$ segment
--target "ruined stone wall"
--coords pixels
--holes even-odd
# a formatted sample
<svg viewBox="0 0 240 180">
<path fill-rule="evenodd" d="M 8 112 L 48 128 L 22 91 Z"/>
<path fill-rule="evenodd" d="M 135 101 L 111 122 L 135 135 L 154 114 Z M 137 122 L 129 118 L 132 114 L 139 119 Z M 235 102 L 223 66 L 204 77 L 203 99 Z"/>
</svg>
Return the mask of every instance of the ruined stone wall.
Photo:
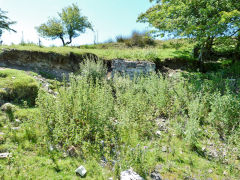
<svg viewBox="0 0 240 180">
<path fill-rule="evenodd" d="M 126 75 L 130 77 L 131 79 L 135 76 L 133 75 L 148 74 L 155 71 L 156 67 L 155 63 L 144 61 L 135 61 L 117 60 L 113 60 L 112 63 L 112 78 L 117 72 L 117 74 Z"/>
</svg>

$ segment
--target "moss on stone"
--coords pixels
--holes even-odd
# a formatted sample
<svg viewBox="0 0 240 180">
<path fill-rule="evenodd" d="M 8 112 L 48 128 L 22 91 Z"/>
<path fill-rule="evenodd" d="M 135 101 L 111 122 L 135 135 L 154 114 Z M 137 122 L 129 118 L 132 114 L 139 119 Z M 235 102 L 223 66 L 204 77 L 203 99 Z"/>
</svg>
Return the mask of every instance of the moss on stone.
<svg viewBox="0 0 240 180">
<path fill-rule="evenodd" d="M 17 70 L 5 69 L 0 71 L 0 98 L 4 101 L 10 101 L 18 103 L 22 103 L 25 101 L 30 105 L 34 105 L 36 97 L 37 97 L 39 86 L 36 80 L 32 77 L 26 74 L 25 72 Z"/>
</svg>

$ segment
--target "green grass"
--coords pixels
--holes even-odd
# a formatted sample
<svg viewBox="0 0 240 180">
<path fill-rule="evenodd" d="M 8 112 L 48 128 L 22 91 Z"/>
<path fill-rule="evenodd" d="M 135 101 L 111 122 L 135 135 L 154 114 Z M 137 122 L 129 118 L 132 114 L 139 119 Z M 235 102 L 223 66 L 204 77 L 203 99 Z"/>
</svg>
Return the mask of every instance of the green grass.
<svg viewBox="0 0 240 180">
<path fill-rule="evenodd" d="M 23 45 L 25 46 L 20 45 L 2 46 L 1 50 L 2 49 L 13 49 L 33 51 L 48 52 L 52 52 L 66 55 L 72 52 L 77 54 L 90 53 L 96 54 L 99 58 L 108 60 L 117 59 L 140 60 L 147 60 L 152 61 L 156 59 L 177 58 L 186 57 L 191 58 L 191 50 L 194 44 L 190 43 L 186 43 L 185 41 L 181 40 L 175 41 L 177 40 L 171 41 L 167 41 L 165 42 L 159 41 L 156 46 L 151 46 L 144 48 L 130 48 L 120 43 L 112 43 L 92 45 L 85 45 L 78 47 L 41 47 L 34 45 Z"/>
<path fill-rule="evenodd" d="M 19 71 L 8 69 L 3 69 L 5 70 L 0 70 L 0 97 L 4 99 L 6 101 L 12 101 L 19 102 L 28 101 L 26 102 L 32 105 L 35 103 L 35 99 L 37 96 L 38 88 L 38 84 L 34 78 L 29 75 L 28 75 L 23 71 Z"/>
</svg>

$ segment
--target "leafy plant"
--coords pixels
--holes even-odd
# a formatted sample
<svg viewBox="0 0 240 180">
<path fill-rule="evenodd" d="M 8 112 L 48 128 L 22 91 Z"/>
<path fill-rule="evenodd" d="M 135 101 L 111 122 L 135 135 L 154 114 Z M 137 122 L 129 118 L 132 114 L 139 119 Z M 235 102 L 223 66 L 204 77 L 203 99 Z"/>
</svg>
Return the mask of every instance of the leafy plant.
<svg viewBox="0 0 240 180">
<path fill-rule="evenodd" d="M 107 68 L 106 65 L 104 65 L 102 60 L 98 59 L 98 60 L 89 59 L 85 59 L 79 66 L 80 66 L 79 73 L 82 76 L 86 77 L 88 79 L 92 79 L 95 83 L 98 80 L 103 80 L 106 76 L 107 72 Z"/>
</svg>

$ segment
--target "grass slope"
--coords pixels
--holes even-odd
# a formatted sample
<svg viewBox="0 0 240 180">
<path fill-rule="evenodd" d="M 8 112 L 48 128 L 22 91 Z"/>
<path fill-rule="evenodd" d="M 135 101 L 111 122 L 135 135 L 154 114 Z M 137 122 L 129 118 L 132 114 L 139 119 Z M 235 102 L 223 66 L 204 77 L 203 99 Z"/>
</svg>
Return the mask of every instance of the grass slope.
<svg viewBox="0 0 240 180">
<path fill-rule="evenodd" d="M 167 41 L 159 41 L 156 46 L 150 46 L 143 48 L 139 48 L 135 47 L 131 48 L 121 43 L 111 43 L 92 45 L 85 45 L 78 47 L 40 47 L 33 44 L 4 46 L 0 49 L 10 49 L 27 50 L 32 51 L 49 52 L 53 52 L 63 54 L 67 54 L 71 52 L 78 54 L 89 53 L 96 54 L 99 58 L 108 60 L 115 59 L 141 60 L 146 60 L 153 61 L 157 59 L 176 58 L 191 58 L 191 51 L 193 44 L 185 40 L 172 40 Z"/>
</svg>

